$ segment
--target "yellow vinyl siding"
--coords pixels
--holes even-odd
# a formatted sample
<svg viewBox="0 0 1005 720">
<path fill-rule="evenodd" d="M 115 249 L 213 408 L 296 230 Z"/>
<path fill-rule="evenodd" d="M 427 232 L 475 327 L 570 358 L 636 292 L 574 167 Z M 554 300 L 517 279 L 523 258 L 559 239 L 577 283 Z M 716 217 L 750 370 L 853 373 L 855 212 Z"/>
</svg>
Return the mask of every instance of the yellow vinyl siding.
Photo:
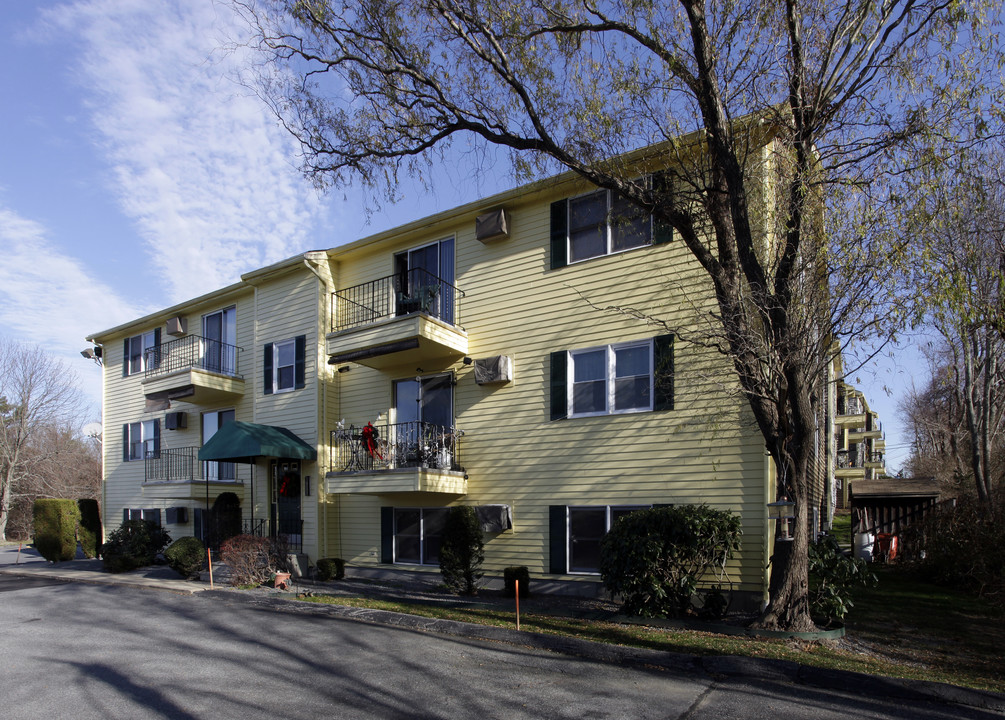
<svg viewBox="0 0 1005 720">
<path fill-rule="evenodd" d="M 488 537 L 485 569 L 496 574 L 510 564 L 527 565 L 536 576 L 549 572 L 549 505 L 617 505 L 703 502 L 741 514 L 744 526 L 744 556 L 730 565 L 730 576 L 746 589 L 759 589 L 763 578 L 764 455 L 758 433 L 735 386 L 729 363 L 715 352 L 677 340 L 675 350 L 675 410 L 550 420 L 550 353 L 651 338 L 668 330 L 628 314 L 634 310 L 694 333 L 697 318 L 715 304 L 704 275 L 680 243 L 642 248 L 550 270 L 550 197 L 540 195 L 511 208 L 512 237 L 486 246 L 474 239 L 474 219 L 430 229 L 426 235 L 376 249 L 372 255 L 340 260 L 341 288 L 390 274 L 392 253 L 451 235 L 456 238 L 456 284 L 466 295 L 460 302 L 459 323 L 467 331 L 471 358 L 502 354 L 512 356 L 514 381 L 503 385 L 476 386 L 471 367 L 458 363 L 418 367 L 406 361 L 378 372 L 356 365 L 338 378 L 339 417 L 358 426 L 390 410 L 392 380 L 443 371 L 455 372 L 454 407 L 456 426 L 464 431 L 459 457 L 469 476 L 467 496 L 420 493 L 401 495 L 342 495 L 330 497 L 341 539 L 329 535 L 328 551 L 356 563 L 377 563 L 380 550 L 380 506 L 433 507 L 454 504 L 510 503 L 514 514 L 515 530 Z"/>
</svg>

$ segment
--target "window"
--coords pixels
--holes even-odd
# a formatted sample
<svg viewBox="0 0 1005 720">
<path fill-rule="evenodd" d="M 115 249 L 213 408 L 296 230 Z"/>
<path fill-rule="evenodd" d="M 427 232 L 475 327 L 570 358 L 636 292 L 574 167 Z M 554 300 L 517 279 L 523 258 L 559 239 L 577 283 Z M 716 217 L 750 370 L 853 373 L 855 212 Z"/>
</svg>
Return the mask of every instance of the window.
<svg viewBox="0 0 1005 720">
<path fill-rule="evenodd" d="M 567 537 L 568 573 L 598 573 L 600 565 L 600 551 L 601 541 L 617 519 L 637 510 L 650 507 L 646 505 L 627 505 L 619 506 L 567 507 Z"/>
<path fill-rule="evenodd" d="M 202 413 L 202 442 L 204 446 L 223 425 L 235 420 L 235 410 L 229 410 Z M 207 461 L 204 465 L 204 476 L 207 480 L 229 482 L 236 480 L 236 463 L 229 462 Z"/>
<path fill-rule="evenodd" d="M 651 339 L 637 343 L 604 346 L 600 348 L 568 352 L 569 375 L 572 379 L 568 389 L 568 410 L 571 417 L 645 411 L 652 410 L 652 351 L 653 345 Z"/>
<path fill-rule="evenodd" d="M 156 367 L 159 360 L 158 354 L 160 343 L 160 328 L 125 339 L 124 344 L 123 367 L 123 376 L 141 373 L 147 369 Z"/>
<path fill-rule="evenodd" d="M 288 392 L 305 386 L 305 362 L 306 336 L 301 335 L 295 338 L 275 343 L 269 343 L 264 346 L 264 356 L 263 369 L 265 394 Z"/>
<path fill-rule="evenodd" d="M 393 508 L 393 562 L 398 563 L 433 565 L 439 564 L 439 554 L 444 526 L 448 512 L 448 508 Z"/>
<path fill-rule="evenodd" d="M 159 527 L 162 525 L 161 520 L 161 513 L 160 509 L 151 509 L 123 508 L 123 522 L 130 520 L 145 520 L 153 523 Z"/>
<path fill-rule="evenodd" d="M 551 354 L 551 419 L 605 415 L 673 409 L 673 337 L 668 335 L 649 339 L 576 350 L 555 352 Z"/>
<path fill-rule="evenodd" d="M 672 234 L 671 226 L 654 220 L 652 216 L 612 191 L 601 189 L 553 203 L 551 207 L 551 267 L 555 269 L 570 264 L 639 247 L 669 242 Z M 659 174 L 645 178 L 657 188 L 666 186 L 666 176 Z"/>
<path fill-rule="evenodd" d="M 149 458 L 158 458 L 160 451 L 160 427 L 159 420 L 150 420 L 123 425 L 123 461 L 143 460 Z"/>
<path fill-rule="evenodd" d="M 203 334 L 202 361 L 205 369 L 233 376 L 236 372 L 236 307 L 231 307 L 226 309 L 205 315 L 202 319 Z"/>
</svg>

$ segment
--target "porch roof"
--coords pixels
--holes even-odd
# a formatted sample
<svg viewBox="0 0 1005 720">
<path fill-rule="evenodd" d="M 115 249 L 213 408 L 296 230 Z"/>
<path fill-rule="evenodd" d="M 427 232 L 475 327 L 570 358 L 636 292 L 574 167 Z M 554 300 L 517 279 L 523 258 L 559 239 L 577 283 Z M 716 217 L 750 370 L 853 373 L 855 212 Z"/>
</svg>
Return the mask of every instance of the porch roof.
<svg viewBox="0 0 1005 720">
<path fill-rule="evenodd" d="M 253 463 L 256 457 L 271 457 L 312 461 L 316 460 L 317 454 L 316 448 L 312 447 L 287 428 L 236 421 L 224 424 L 199 450 L 197 458 L 201 461 L 216 461 L 246 463 Z"/>
</svg>

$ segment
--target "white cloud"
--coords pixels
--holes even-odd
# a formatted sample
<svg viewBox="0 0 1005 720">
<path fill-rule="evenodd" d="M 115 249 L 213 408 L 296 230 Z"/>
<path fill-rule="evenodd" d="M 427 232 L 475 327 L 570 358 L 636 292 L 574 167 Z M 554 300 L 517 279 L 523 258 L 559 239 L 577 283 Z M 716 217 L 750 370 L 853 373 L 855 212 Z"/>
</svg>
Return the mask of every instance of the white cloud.
<svg viewBox="0 0 1005 720">
<path fill-rule="evenodd" d="M 133 305 L 95 277 L 77 260 L 61 253 L 48 238 L 45 227 L 0 206 L 0 247 L 4 247 L 3 260 L 0 264 L 0 334 L 38 345 L 78 371 L 88 397 L 99 406 L 101 398 L 100 377 L 93 367 L 87 365 L 78 352 L 86 347 L 85 336 L 143 314 L 145 310 Z"/>
<path fill-rule="evenodd" d="M 78 72 L 101 143 L 114 166 L 120 206 L 135 223 L 172 303 L 236 281 L 241 273 L 328 242 L 309 237 L 323 206 L 293 164 L 295 147 L 258 98 L 230 80 L 249 60 L 248 49 L 221 51 L 243 28 L 230 7 L 203 0 L 152 2 L 145 0 L 83 0 L 48 11 L 44 16 L 59 35 L 71 36 L 83 46 Z"/>
</svg>

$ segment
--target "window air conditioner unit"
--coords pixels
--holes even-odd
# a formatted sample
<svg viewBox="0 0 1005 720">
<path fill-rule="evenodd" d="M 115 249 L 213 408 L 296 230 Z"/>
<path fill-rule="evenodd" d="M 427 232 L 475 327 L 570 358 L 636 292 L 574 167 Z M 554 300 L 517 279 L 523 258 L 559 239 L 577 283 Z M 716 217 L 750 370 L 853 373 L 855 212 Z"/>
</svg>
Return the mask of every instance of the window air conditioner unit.
<svg viewBox="0 0 1005 720">
<path fill-rule="evenodd" d="M 501 355 L 486 358 L 474 359 L 474 366 L 475 382 L 480 385 L 512 382 L 512 359 L 508 356 Z"/>
<path fill-rule="evenodd" d="M 504 208 L 498 208 L 480 215 L 476 219 L 476 238 L 483 243 L 488 243 L 510 237 L 509 218 Z"/>
<path fill-rule="evenodd" d="M 168 320 L 166 323 L 166 334 L 173 336 L 183 336 L 187 334 L 187 318 L 181 316 L 177 316 Z"/>
<path fill-rule="evenodd" d="M 187 429 L 187 416 L 185 412 L 178 411 L 165 414 L 165 428 L 169 430 Z"/>
</svg>

